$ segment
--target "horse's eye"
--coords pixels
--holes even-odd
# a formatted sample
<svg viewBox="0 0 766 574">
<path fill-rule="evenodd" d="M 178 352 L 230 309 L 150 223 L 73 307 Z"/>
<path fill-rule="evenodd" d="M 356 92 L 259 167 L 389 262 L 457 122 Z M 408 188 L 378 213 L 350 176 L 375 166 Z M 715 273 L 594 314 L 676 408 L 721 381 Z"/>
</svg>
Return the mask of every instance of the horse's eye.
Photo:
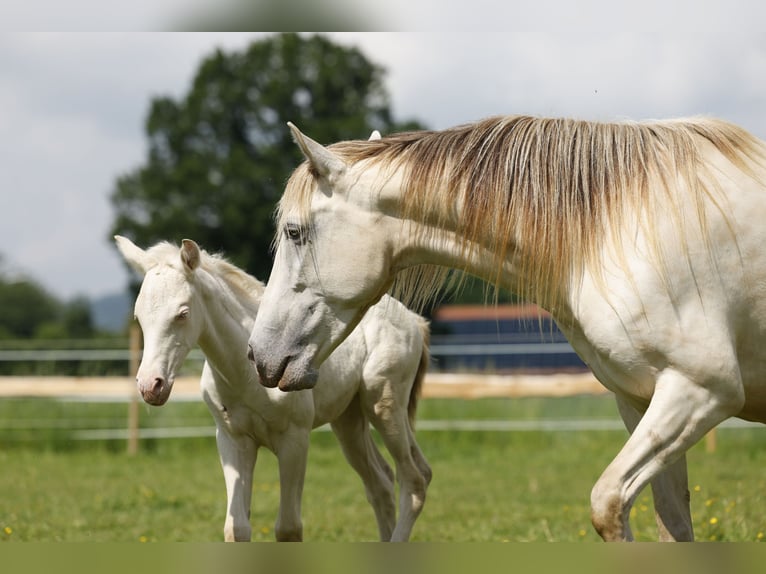
<svg viewBox="0 0 766 574">
<path fill-rule="evenodd" d="M 302 225 L 291 223 L 285 224 L 284 231 L 285 237 L 294 243 L 302 245 L 306 243 L 306 238 L 305 229 Z"/>
<path fill-rule="evenodd" d="M 189 316 L 191 311 L 187 308 L 182 308 L 177 315 L 177 319 L 180 320 L 186 320 Z"/>
</svg>

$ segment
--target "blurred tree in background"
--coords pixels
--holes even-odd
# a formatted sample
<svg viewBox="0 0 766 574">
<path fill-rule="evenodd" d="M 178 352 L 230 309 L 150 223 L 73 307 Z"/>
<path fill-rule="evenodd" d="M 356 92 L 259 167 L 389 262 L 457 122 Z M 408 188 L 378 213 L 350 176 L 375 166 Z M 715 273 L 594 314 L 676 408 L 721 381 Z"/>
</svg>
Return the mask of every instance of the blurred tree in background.
<svg viewBox="0 0 766 574">
<path fill-rule="evenodd" d="M 384 69 L 368 61 L 359 50 L 334 44 L 324 37 L 283 34 L 256 41 L 243 51 L 227 53 L 218 50 L 201 63 L 189 92 L 177 101 L 166 96 L 153 99 L 146 123 L 149 150 L 145 165 L 119 178 L 111 197 L 116 214 L 111 232 L 128 236 L 144 248 L 162 239 L 178 243 L 184 237 L 192 238 L 209 251 L 222 251 L 235 263 L 265 281 L 269 277 L 272 261 L 269 249 L 273 235 L 272 214 L 288 176 L 302 159 L 285 123 L 290 120 L 317 141 L 327 143 L 348 139 L 366 139 L 374 128 L 386 133 L 424 127 L 416 122 L 398 123 L 392 118 L 388 94 L 383 84 Z"/>
<path fill-rule="evenodd" d="M 68 302 L 62 302 L 48 293 L 32 279 L 13 273 L 8 273 L 0 267 L 0 351 L 14 353 L 32 353 L 28 359 L 20 357 L 0 361 L 0 375 L 52 374 L 69 375 L 85 374 L 84 369 L 93 369 L 100 373 L 125 371 L 125 361 L 115 361 L 95 363 L 76 360 L 68 360 L 64 362 L 43 361 L 41 351 L 61 346 L 88 348 L 93 346 L 93 337 L 99 334 L 93 324 L 90 305 L 87 299 L 81 297 Z"/>
<path fill-rule="evenodd" d="M 4 265 L 0 254 L 0 341 L 40 338 L 86 338 L 95 334 L 89 304 L 86 298 L 79 298 L 67 303 L 63 303 L 50 294 L 36 282 L 22 274 L 9 270 Z"/>
<path fill-rule="evenodd" d="M 7 278 L 0 275 L 0 339 L 23 339 L 37 336 L 44 325 L 54 323 L 59 316 L 60 304 L 37 284 L 27 278 Z"/>
</svg>

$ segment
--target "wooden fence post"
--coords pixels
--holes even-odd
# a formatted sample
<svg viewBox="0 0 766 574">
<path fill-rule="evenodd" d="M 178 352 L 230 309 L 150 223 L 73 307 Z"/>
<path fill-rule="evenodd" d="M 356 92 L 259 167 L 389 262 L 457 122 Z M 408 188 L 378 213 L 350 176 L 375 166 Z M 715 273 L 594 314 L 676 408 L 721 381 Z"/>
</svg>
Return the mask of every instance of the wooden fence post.
<svg viewBox="0 0 766 574">
<path fill-rule="evenodd" d="M 139 406 L 138 393 L 134 389 L 129 403 L 128 418 L 128 437 L 127 450 L 129 455 L 136 455 L 138 451 L 139 435 Z M 137 323 L 133 322 L 130 327 L 129 348 L 130 346 L 129 377 L 135 378 L 138 368 L 140 360 L 141 344 L 141 330 Z"/>
<path fill-rule="evenodd" d="M 717 429 L 713 427 L 705 436 L 705 448 L 706 452 L 710 453 L 714 453 L 717 448 Z"/>
</svg>

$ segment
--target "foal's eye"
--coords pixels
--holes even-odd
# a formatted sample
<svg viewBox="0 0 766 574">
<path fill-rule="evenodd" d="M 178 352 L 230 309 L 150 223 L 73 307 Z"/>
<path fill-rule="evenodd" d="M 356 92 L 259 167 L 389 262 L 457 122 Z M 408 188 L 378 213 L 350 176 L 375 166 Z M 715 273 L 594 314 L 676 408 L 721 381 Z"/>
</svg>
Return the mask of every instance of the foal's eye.
<svg viewBox="0 0 766 574">
<path fill-rule="evenodd" d="M 190 313 L 190 311 L 188 308 L 184 308 L 179 311 L 179 312 L 176 317 L 179 320 L 185 320 L 189 317 Z"/>
<path fill-rule="evenodd" d="M 293 223 L 287 223 L 284 228 L 284 233 L 286 238 L 296 244 L 302 245 L 306 243 L 306 234 L 305 227 L 301 225 Z"/>
</svg>

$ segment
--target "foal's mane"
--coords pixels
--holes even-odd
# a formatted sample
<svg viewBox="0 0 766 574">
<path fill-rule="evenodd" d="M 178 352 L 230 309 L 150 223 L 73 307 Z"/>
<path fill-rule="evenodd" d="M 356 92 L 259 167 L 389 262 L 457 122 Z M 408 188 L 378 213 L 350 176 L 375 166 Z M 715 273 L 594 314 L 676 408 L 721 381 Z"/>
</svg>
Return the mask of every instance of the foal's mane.
<svg viewBox="0 0 766 574">
<path fill-rule="evenodd" d="M 200 268 L 218 281 L 213 287 L 219 289 L 223 287 L 229 290 L 233 297 L 255 317 L 265 286 L 262 282 L 228 261 L 221 254 L 212 254 L 200 248 Z M 179 254 L 180 247 L 168 242 L 160 242 L 147 250 L 147 256 L 153 260 L 155 265 L 165 265 L 173 268 L 182 273 L 186 273 Z M 232 310 L 236 317 L 239 313 L 238 311 Z M 222 303 L 226 304 L 225 298 L 221 298 Z"/>
<path fill-rule="evenodd" d="M 555 305 L 586 268 L 598 276 L 598 254 L 606 240 L 616 245 L 620 226 L 638 221 L 653 239 L 653 214 L 662 209 L 681 226 L 693 224 L 706 231 L 705 203 L 709 201 L 722 210 L 713 177 L 702 161 L 703 146 L 711 144 L 740 169 L 755 177 L 752 162 L 766 166 L 766 151 L 761 142 L 741 128 L 716 119 L 698 118 L 648 122 L 606 123 L 504 115 L 445 130 L 400 133 L 371 141 L 345 141 L 328 147 L 350 164 L 367 161 L 384 172 L 402 169 L 401 218 L 429 224 L 425 233 L 435 233 L 448 222 L 456 226 L 465 258 L 476 257 L 481 248 L 495 253 L 498 284 L 502 264 L 511 253 L 517 256 L 519 284 L 502 286 L 549 309 Z M 305 161 L 291 176 L 278 209 L 280 221 L 286 212 L 296 210 L 307 221 L 317 176 Z M 421 301 L 438 289 L 446 273 L 422 268 L 403 272 L 402 290 Z M 678 194 L 682 181 L 691 192 L 695 214 L 680 213 Z M 662 270 L 662 245 L 649 246 Z"/>
</svg>

